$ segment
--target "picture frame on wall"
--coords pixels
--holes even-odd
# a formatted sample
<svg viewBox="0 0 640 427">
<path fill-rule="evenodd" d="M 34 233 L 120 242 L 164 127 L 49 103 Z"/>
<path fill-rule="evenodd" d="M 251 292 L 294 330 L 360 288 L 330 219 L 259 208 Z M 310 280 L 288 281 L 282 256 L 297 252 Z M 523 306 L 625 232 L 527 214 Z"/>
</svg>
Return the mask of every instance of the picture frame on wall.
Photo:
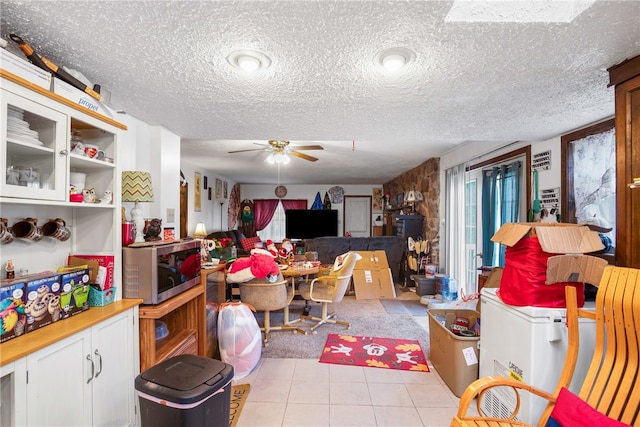
<svg viewBox="0 0 640 427">
<path fill-rule="evenodd" d="M 212 200 L 212 188 L 210 187 L 208 187 L 208 200 Z"/>
<path fill-rule="evenodd" d="M 205 191 L 208 187 L 208 178 L 209 177 L 205 176 L 203 178 L 203 189 L 205 189 Z"/>
<path fill-rule="evenodd" d="M 227 199 L 228 197 L 228 185 L 227 181 L 223 181 L 223 199 Z"/>
<path fill-rule="evenodd" d="M 194 211 L 199 212 L 201 211 L 201 175 L 199 172 L 195 172 L 194 175 Z"/>
<path fill-rule="evenodd" d="M 383 189 L 381 188 L 373 188 L 372 209 L 374 211 L 379 211 L 383 210 Z"/>
<path fill-rule="evenodd" d="M 215 198 L 218 199 L 222 198 L 222 191 L 223 193 L 222 186 L 222 180 L 216 178 L 215 183 Z"/>
</svg>

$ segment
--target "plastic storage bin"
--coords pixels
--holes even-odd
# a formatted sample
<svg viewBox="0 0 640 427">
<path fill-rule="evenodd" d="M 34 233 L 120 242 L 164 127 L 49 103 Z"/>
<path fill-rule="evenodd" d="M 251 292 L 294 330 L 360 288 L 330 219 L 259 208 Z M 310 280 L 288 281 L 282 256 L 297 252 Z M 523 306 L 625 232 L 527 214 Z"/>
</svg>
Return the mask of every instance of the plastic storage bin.
<svg viewBox="0 0 640 427">
<path fill-rule="evenodd" d="M 135 388 L 139 398 L 141 426 L 165 427 L 194 426 L 220 427 L 229 425 L 231 382 L 233 378 L 233 366 L 220 361 L 199 356 L 186 354 L 176 356 L 161 362 L 143 372 L 135 378 Z"/>
<path fill-rule="evenodd" d="M 430 349 L 430 360 L 440 376 L 455 395 L 460 397 L 468 385 L 478 378 L 479 368 L 479 351 L 478 346 L 479 336 L 467 337 L 456 335 L 451 332 L 451 326 L 459 315 L 468 319 L 470 330 L 479 318 L 479 314 L 476 310 L 453 309 L 427 309 L 429 315 Z M 443 320 L 445 324 L 440 323 Z"/>
<path fill-rule="evenodd" d="M 416 287 L 416 293 L 418 296 L 429 295 L 436 295 L 436 287 L 435 285 L 436 281 L 435 277 L 428 277 L 425 275 L 412 275 L 411 278 L 415 283 Z"/>
</svg>

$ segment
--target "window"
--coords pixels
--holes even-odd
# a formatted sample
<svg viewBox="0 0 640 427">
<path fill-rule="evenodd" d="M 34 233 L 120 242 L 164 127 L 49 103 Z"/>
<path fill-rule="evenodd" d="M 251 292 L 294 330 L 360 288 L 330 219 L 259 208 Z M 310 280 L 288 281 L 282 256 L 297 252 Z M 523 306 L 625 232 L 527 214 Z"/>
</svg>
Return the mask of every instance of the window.
<svg viewBox="0 0 640 427">
<path fill-rule="evenodd" d="M 477 221 L 477 180 L 467 181 L 465 185 L 465 237 L 467 268 L 467 285 L 476 284 L 477 271 L 476 262 Z"/>
<path fill-rule="evenodd" d="M 612 119 L 561 137 L 562 163 L 562 192 L 563 214 L 565 222 L 590 225 L 594 229 L 599 232 L 605 246 L 606 259 L 610 256 L 612 262 L 615 248 L 616 216 L 616 160 L 615 137 L 615 123 Z"/>
<path fill-rule="evenodd" d="M 285 237 L 286 231 L 286 227 L 285 214 L 283 206 L 281 202 L 279 202 L 272 219 L 268 225 L 264 229 L 257 232 L 257 234 L 264 243 L 268 240 L 271 240 L 275 242 L 281 242 Z"/>
</svg>

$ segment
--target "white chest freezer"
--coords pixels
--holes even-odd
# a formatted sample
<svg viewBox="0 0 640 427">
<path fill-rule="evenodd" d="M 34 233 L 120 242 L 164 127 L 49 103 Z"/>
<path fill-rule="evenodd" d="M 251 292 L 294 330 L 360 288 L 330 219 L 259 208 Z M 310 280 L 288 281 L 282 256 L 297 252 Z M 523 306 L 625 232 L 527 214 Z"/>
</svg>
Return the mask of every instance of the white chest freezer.
<svg viewBox="0 0 640 427">
<path fill-rule="evenodd" d="M 481 324 L 479 377 L 494 375 L 510 377 L 524 382 L 551 393 L 555 388 L 564 364 L 568 342 L 568 330 L 566 324 L 566 309 L 562 308 L 517 307 L 503 303 L 497 295 L 495 288 L 483 288 L 481 292 Z M 569 388 L 572 392 L 577 393 L 585 377 L 595 346 L 595 324 L 593 320 L 581 318 L 579 323 L 580 337 L 580 352 L 573 380 Z M 482 409 L 489 415 L 503 417 L 510 415 L 515 407 L 515 396 L 512 388 L 500 387 L 486 393 Z M 526 392 L 521 392 L 521 407 L 517 420 L 534 425 L 538 422 L 547 401 Z M 594 302 L 587 302 L 583 308 L 588 309 L 596 307 Z"/>
</svg>

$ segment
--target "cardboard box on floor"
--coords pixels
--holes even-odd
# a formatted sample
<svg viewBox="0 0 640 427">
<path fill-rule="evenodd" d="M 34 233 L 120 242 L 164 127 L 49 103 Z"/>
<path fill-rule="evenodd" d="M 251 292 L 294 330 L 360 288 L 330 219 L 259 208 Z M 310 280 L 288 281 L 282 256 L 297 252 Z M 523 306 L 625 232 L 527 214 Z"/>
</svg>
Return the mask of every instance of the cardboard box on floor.
<svg viewBox="0 0 640 427">
<path fill-rule="evenodd" d="M 599 284 L 604 268 L 609 263 L 601 258 L 583 254 L 602 250 L 604 247 L 597 233 L 582 225 L 561 223 L 505 223 L 490 240 L 511 247 L 523 238 L 537 236 L 541 247 L 544 252 L 561 255 L 550 257 L 547 262 L 546 284 L 550 284 L 562 282 L 584 282 L 594 284 Z"/>
<path fill-rule="evenodd" d="M 378 250 L 374 251 L 356 251 L 363 258 L 356 262 L 352 276 L 356 299 L 377 299 L 394 298 L 396 297 L 393 279 L 386 255 L 383 250 Z"/>
</svg>

